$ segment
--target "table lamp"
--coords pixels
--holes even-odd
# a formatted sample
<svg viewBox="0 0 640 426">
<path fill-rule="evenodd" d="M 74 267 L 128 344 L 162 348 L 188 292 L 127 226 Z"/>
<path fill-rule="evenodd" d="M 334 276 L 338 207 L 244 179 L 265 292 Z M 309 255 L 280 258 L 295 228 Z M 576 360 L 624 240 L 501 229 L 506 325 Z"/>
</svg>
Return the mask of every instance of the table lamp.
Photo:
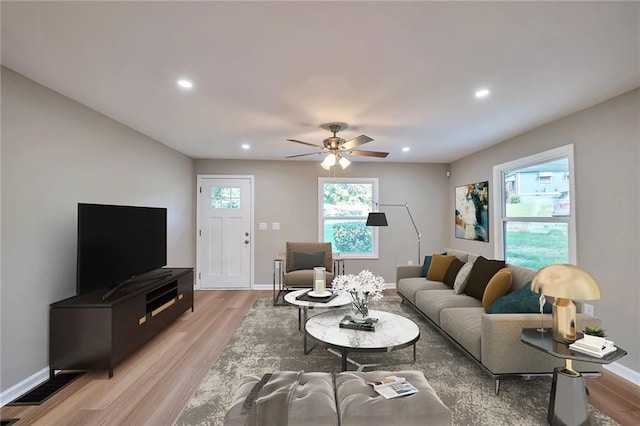
<svg viewBox="0 0 640 426">
<path fill-rule="evenodd" d="M 532 291 L 548 296 L 554 297 L 555 301 L 552 307 L 553 327 L 553 339 L 559 342 L 570 343 L 576 341 L 576 307 L 571 299 L 586 300 L 601 299 L 601 291 L 595 279 L 581 268 L 571 264 L 553 264 L 540 269 L 533 278 L 531 287 Z"/>
</svg>

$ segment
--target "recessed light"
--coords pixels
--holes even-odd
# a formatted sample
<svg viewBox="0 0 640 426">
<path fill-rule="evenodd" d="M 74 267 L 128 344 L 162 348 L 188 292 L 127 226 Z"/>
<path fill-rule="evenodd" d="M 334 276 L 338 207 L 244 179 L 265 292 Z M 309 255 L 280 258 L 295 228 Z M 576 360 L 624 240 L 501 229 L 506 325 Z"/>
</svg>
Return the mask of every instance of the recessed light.
<svg viewBox="0 0 640 426">
<path fill-rule="evenodd" d="M 193 87 L 193 83 L 190 81 L 185 79 L 181 79 L 177 81 L 178 86 L 179 86 L 186 89 L 190 89 Z"/>
<path fill-rule="evenodd" d="M 243 144 L 241 145 L 242 149 L 247 150 L 251 149 L 250 148 L 250 145 L 245 143 L 246 144 Z"/>
<path fill-rule="evenodd" d="M 409 152 L 410 150 L 410 148 L 408 147 L 403 147 L 402 150 L 402 152 Z"/>
<path fill-rule="evenodd" d="M 475 96 L 478 98 L 482 98 L 487 97 L 490 93 L 491 92 L 487 89 L 481 89 L 475 92 Z"/>
</svg>

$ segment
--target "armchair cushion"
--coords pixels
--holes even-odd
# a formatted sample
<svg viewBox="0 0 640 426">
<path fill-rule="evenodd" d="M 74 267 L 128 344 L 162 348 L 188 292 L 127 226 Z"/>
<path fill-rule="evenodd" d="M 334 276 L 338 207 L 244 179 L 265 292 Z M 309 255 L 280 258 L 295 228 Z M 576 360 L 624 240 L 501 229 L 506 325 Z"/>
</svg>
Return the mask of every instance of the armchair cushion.
<svg viewBox="0 0 640 426">
<path fill-rule="evenodd" d="M 301 270 L 312 269 L 319 266 L 324 266 L 324 261 L 325 251 L 318 251 L 316 252 L 293 252 L 293 265 L 291 266 L 291 270 Z"/>
</svg>

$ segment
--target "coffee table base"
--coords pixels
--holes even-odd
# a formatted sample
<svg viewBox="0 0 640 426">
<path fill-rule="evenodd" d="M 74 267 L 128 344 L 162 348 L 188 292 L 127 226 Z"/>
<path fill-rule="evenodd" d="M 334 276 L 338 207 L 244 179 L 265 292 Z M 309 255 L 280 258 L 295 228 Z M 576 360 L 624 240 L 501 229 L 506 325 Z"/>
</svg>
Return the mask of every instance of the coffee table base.
<svg viewBox="0 0 640 426">
<path fill-rule="evenodd" d="M 401 361 L 381 363 L 361 363 L 349 357 L 348 356 L 349 351 L 346 349 L 337 350 L 332 348 L 326 348 L 327 352 L 331 353 L 341 358 L 342 362 L 341 371 L 347 371 L 347 362 L 357 367 L 357 372 L 362 372 L 365 368 L 374 367 L 388 366 L 410 364 L 416 364 L 416 348 L 415 343 L 412 346 L 413 356 L 412 360 L 408 361 Z M 315 346 L 308 350 L 310 352 Z M 304 352 L 306 354 L 309 352 Z"/>
</svg>

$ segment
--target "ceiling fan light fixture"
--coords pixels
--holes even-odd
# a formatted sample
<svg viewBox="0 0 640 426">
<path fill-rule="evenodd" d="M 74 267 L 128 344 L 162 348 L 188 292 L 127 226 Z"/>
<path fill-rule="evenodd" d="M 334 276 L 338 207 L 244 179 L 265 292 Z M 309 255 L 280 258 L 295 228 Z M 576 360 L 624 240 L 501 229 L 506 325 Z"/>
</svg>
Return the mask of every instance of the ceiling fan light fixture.
<svg viewBox="0 0 640 426">
<path fill-rule="evenodd" d="M 332 153 L 331 153 L 322 161 L 321 165 L 325 170 L 329 170 L 330 168 L 336 164 L 336 156 Z"/>
<path fill-rule="evenodd" d="M 339 163 L 342 168 L 342 169 L 346 169 L 351 163 L 351 161 L 346 158 L 342 156 L 340 156 Z"/>
</svg>

